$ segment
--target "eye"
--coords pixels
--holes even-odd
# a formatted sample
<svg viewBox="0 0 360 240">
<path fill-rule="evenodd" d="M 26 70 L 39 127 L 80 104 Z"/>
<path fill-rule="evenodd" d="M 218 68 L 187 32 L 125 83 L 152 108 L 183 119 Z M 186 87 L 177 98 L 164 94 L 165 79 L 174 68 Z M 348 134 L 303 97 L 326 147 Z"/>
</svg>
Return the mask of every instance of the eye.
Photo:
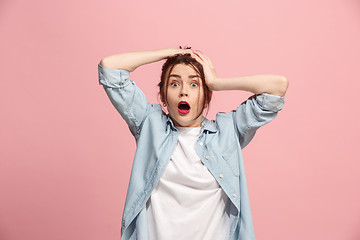
<svg viewBox="0 0 360 240">
<path fill-rule="evenodd" d="M 174 82 L 171 83 L 172 88 L 173 87 L 175 87 L 179 86 L 179 83 L 174 81 Z"/>
<path fill-rule="evenodd" d="M 198 85 L 198 83 L 196 82 L 192 82 L 191 85 L 193 87 L 197 87 Z"/>
</svg>

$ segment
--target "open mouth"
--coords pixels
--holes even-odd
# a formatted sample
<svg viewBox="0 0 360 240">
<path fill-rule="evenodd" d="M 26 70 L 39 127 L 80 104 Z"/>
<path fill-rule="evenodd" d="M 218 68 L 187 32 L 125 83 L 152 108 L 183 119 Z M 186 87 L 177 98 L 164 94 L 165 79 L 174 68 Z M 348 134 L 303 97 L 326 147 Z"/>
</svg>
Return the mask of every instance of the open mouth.
<svg viewBox="0 0 360 240">
<path fill-rule="evenodd" d="M 186 114 L 190 112 L 190 105 L 185 101 L 181 101 L 180 103 L 179 101 L 178 108 L 179 113 L 184 114 Z"/>
</svg>

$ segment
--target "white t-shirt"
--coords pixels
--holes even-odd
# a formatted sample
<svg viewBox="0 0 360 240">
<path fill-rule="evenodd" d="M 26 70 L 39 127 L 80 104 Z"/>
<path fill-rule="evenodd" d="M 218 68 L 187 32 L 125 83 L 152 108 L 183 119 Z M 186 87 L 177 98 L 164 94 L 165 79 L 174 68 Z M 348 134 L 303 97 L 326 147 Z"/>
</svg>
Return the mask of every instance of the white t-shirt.
<svg viewBox="0 0 360 240">
<path fill-rule="evenodd" d="M 176 148 L 164 173 L 160 179 L 158 184 L 152 193 L 146 205 L 148 224 L 149 240 L 169 240 L 173 239 L 180 240 L 185 239 L 200 240 L 222 240 L 229 239 L 229 231 L 230 227 L 229 212 L 230 203 L 228 198 L 213 176 L 199 158 L 195 150 L 195 144 L 200 133 L 200 127 L 178 127 L 178 142 Z"/>
</svg>

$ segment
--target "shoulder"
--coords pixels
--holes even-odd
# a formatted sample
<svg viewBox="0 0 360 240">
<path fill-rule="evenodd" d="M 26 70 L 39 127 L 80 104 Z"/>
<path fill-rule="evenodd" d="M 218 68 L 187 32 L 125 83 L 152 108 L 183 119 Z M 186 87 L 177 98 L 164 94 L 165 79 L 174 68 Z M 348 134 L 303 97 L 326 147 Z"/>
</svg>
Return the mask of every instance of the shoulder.
<svg viewBox="0 0 360 240">
<path fill-rule="evenodd" d="M 149 105 L 150 111 L 157 112 L 163 112 L 162 108 L 160 104 L 153 104 L 149 103 Z"/>
<path fill-rule="evenodd" d="M 147 110 L 146 118 L 157 118 L 161 117 L 160 118 L 164 117 L 165 114 L 160 104 L 158 104 L 148 103 Z"/>
<path fill-rule="evenodd" d="M 168 121 L 169 118 L 163 110 L 162 106 L 159 104 L 154 104 L 148 103 L 148 105 L 147 116 L 145 120 L 149 120 L 153 122 L 164 122 Z"/>
<path fill-rule="evenodd" d="M 167 124 L 168 120 L 168 116 L 164 113 L 160 104 L 152 104 L 148 103 L 146 116 L 145 117 L 141 124 L 139 134 L 137 135 L 148 136 L 158 136 L 158 134 L 165 131 Z"/>
</svg>

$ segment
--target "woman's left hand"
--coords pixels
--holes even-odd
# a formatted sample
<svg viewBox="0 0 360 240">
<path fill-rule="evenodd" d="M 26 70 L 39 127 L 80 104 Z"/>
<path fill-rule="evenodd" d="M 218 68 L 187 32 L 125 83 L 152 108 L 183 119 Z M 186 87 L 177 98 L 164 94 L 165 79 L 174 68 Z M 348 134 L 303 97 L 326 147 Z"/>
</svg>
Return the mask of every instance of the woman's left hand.
<svg viewBox="0 0 360 240">
<path fill-rule="evenodd" d="M 211 91 L 215 90 L 214 86 L 215 84 L 218 79 L 215 69 L 212 62 L 211 62 L 210 58 L 206 56 L 200 52 L 194 49 L 191 55 L 203 66 L 205 76 L 205 80 L 206 84 Z"/>
</svg>

